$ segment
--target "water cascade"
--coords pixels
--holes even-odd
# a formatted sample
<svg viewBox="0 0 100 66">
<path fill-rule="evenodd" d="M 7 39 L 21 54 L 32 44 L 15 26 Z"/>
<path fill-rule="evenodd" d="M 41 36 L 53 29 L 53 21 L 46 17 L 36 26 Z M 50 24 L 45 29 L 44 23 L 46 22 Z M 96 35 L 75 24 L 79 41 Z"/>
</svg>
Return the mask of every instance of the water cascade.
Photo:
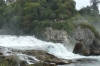
<svg viewBox="0 0 100 66">
<path fill-rule="evenodd" d="M 59 43 L 55 43 L 43 41 L 38 39 L 33 36 L 16 36 L 4 35 L 0 35 L 0 46 L 5 47 L 7 47 L 5 51 L 1 50 L 0 51 L 2 51 L 6 54 L 4 55 L 10 55 L 5 52 L 10 51 L 10 47 L 11 49 L 22 50 L 43 50 L 53 55 L 54 55 L 59 58 L 67 59 L 71 59 L 86 58 L 94 58 L 99 60 L 100 58 L 100 56 L 82 56 L 77 54 L 73 54 L 73 53 L 66 50 L 68 49 L 64 47 L 63 44 Z M 37 61 L 41 61 L 36 58 L 32 56 L 26 55 L 19 52 L 20 53 L 18 53 L 15 55 L 14 54 L 16 53 L 13 53 L 13 55 L 19 57 L 20 59 L 28 61 L 27 62 L 27 63 L 32 64 L 33 62 L 26 57 L 29 57 Z"/>
</svg>

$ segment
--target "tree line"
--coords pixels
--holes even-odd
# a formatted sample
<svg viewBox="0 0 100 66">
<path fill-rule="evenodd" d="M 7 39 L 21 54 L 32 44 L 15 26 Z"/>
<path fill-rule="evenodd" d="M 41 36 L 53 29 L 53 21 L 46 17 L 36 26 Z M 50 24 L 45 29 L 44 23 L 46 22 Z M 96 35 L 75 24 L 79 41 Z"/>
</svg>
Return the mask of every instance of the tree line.
<svg viewBox="0 0 100 66">
<path fill-rule="evenodd" d="M 93 6 L 92 10 L 90 6 L 85 7 L 80 9 L 79 11 L 75 9 L 76 2 L 73 0 L 16 0 L 16 2 L 11 3 L 8 5 L 7 6 L 4 0 L 0 0 L 0 27 L 1 31 L 0 29 L 0 34 L 6 34 L 23 35 L 36 35 L 37 37 L 41 37 L 46 27 L 53 27 L 55 29 L 62 29 L 66 30 L 69 34 L 73 31 L 75 30 L 75 25 L 74 21 L 81 19 L 86 19 L 88 22 L 93 21 L 93 24 L 95 20 L 99 21 L 99 17 L 98 18 L 97 15 L 99 16 L 98 10 L 98 8 L 94 8 L 98 6 L 96 5 L 94 5 L 94 1 L 95 0 L 91 0 L 91 4 L 93 5 L 92 8 Z M 95 1 L 97 3 L 98 5 L 98 1 Z M 96 16 L 96 19 L 95 17 Z"/>
</svg>

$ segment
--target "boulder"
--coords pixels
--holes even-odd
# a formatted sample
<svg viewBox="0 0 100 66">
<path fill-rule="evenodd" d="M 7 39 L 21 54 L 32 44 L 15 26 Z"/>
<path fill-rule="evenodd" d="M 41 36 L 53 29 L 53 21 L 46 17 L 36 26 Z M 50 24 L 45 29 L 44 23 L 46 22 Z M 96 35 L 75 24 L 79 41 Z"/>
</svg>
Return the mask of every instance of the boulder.
<svg viewBox="0 0 100 66">
<path fill-rule="evenodd" d="M 80 43 L 76 43 L 74 49 L 73 48 L 73 53 L 83 55 L 89 55 L 89 50 L 83 45 L 85 44 Z"/>
<path fill-rule="evenodd" d="M 59 64 L 68 64 L 72 62 L 69 60 L 62 59 L 58 58 L 53 55 L 50 54 L 43 50 L 16 50 L 9 48 L 4 47 L 0 47 L 0 61 L 3 61 L 1 62 L 6 61 L 4 62 L 9 63 L 10 66 L 11 66 L 12 63 L 13 65 L 14 66 L 17 64 L 21 65 L 22 66 L 28 66 L 28 62 L 30 63 L 37 63 L 44 62 L 41 64 L 45 64 L 45 66 L 47 65 L 51 66 L 55 66 Z M 16 55 L 20 53 L 21 53 L 23 54 L 21 55 Z M 28 59 L 29 61 L 27 62 Z M 55 64 L 50 64 L 53 63 Z"/>
<path fill-rule="evenodd" d="M 93 42 L 93 41 L 95 38 L 95 34 L 88 28 L 83 28 L 80 26 L 78 26 L 76 31 L 75 34 L 75 40 L 79 41 L 77 42 L 81 42 L 86 46 L 90 46 Z"/>
<path fill-rule="evenodd" d="M 81 26 L 78 26 L 76 31 L 75 34 L 75 40 L 79 42 L 77 43 L 76 44 L 74 48 L 73 53 L 85 55 L 100 55 L 100 40 L 96 38 L 96 37 L 93 31 L 87 27 L 82 28 Z"/>
</svg>

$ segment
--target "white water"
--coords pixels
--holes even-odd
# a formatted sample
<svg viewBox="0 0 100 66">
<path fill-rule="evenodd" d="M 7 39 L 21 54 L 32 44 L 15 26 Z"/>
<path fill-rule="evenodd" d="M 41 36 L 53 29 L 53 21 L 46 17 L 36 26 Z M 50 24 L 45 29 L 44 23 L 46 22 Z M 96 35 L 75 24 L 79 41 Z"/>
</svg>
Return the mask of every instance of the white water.
<svg viewBox="0 0 100 66">
<path fill-rule="evenodd" d="M 89 57 L 85 56 L 82 56 L 77 54 L 73 54 L 72 52 L 67 51 L 67 49 L 62 45 L 64 44 L 56 43 L 42 41 L 38 39 L 37 39 L 33 36 L 16 36 L 4 35 L 0 35 L 0 46 L 14 48 L 12 49 L 25 50 L 30 50 L 34 49 L 39 50 L 44 50 L 51 54 L 52 54 L 59 58 L 67 59 L 71 59 L 86 58 L 94 58 L 99 60 L 100 58 L 100 56 L 87 56 Z M 26 60 L 26 57 L 25 59 L 26 55 L 20 54 L 19 54 L 21 58 Z M 40 61 L 34 57 L 31 58 L 33 58 L 38 61 Z M 25 56 L 24 58 L 21 56 Z M 27 56 L 30 57 L 32 56 Z M 29 60 L 28 62 L 30 63 Z"/>
</svg>

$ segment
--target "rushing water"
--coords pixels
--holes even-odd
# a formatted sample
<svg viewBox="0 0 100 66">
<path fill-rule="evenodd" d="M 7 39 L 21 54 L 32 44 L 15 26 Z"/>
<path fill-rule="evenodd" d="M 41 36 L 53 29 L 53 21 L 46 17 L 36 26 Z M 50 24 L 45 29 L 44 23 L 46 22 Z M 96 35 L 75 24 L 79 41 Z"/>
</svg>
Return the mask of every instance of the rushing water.
<svg viewBox="0 0 100 66">
<path fill-rule="evenodd" d="M 67 65 L 64 66 L 95 66 L 93 65 L 98 66 L 99 66 L 100 62 L 99 64 L 100 56 L 82 56 L 77 54 L 73 54 L 73 53 L 68 51 L 67 48 L 64 47 L 63 44 L 58 43 L 46 42 L 38 39 L 33 36 L 16 36 L 4 35 L 0 35 L 0 46 L 14 48 L 12 49 L 25 50 L 33 50 L 31 49 L 35 50 L 33 49 L 38 50 L 44 50 L 51 54 L 52 54 L 59 58 L 68 59 L 94 59 L 97 61 L 92 60 L 94 61 L 88 61 L 90 62 L 87 61 L 83 63 L 82 62 L 78 63 L 74 63 Z M 22 59 L 23 59 L 23 57 L 23 56 L 27 57 L 26 55 L 20 54 L 19 54 Z M 33 58 L 38 61 L 39 61 L 39 60 L 33 57 L 29 56 L 28 57 L 29 57 Z M 27 59 L 27 62 L 31 64 L 28 60 L 27 58 L 25 60 Z"/>
</svg>

